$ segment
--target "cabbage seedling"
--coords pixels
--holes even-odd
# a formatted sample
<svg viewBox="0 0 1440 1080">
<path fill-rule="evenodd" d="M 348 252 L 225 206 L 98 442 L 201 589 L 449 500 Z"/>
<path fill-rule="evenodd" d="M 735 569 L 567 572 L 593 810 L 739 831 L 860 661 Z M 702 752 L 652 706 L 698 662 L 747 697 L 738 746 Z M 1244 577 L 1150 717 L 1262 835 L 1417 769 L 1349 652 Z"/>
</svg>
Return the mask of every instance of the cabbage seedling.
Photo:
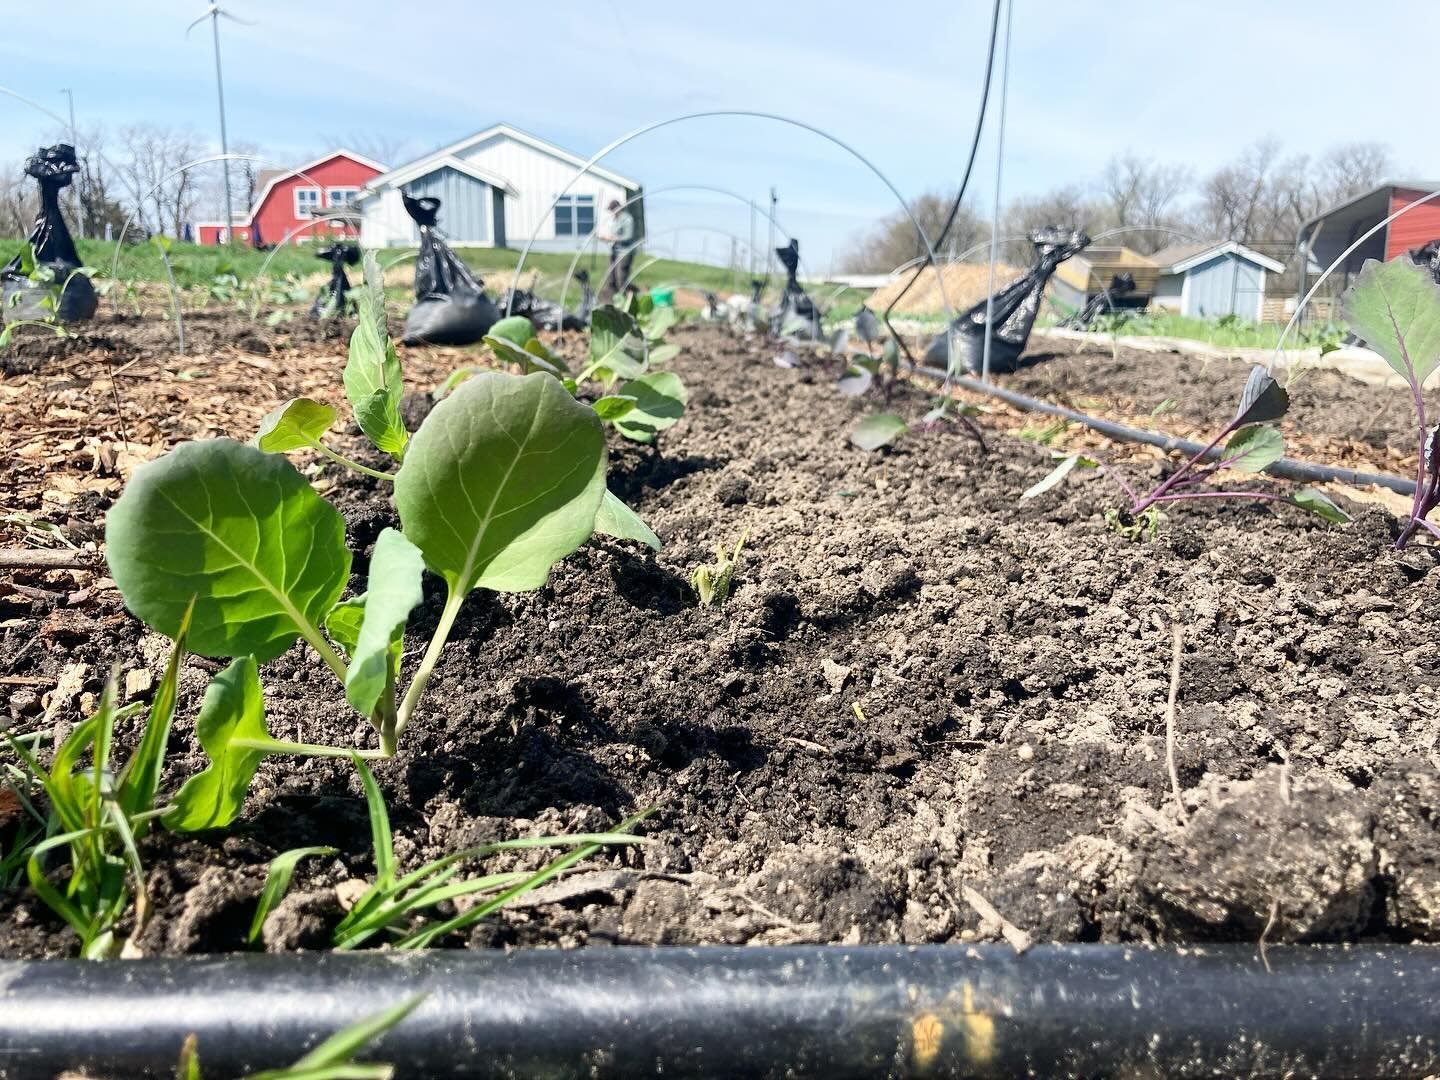
<svg viewBox="0 0 1440 1080">
<path fill-rule="evenodd" d="M 1440 527 L 1427 518 L 1440 502 L 1440 426 L 1428 429 L 1422 387 L 1427 378 L 1440 364 L 1440 291 L 1429 271 L 1404 258 L 1385 263 L 1367 260 L 1360 275 L 1341 301 L 1344 317 L 1354 333 L 1385 359 L 1386 363 L 1406 380 L 1415 412 L 1417 431 L 1416 485 L 1409 518 L 1394 544 L 1403 549 L 1421 528 L 1440 539 Z"/>
<path fill-rule="evenodd" d="M 1141 495 L 1119 471 L 1084 453 L 1064 455 L 1054 469 L 1020 496 L 1021 500 L 1037 497 L 1058 485 L 1077 468 L 1098 469 L 1115 481 L 1131 502 L 1126 511 L 1132 520 L 1146 522 L 1152 533 L 1158 521 L 1157 512 L 1166 504 L 1214 498 L 1249 499 L 1289 503 L 1311 511 L 1333 522 L 1348 521 L 1348 516 L 1326 496 L 1314 488 L 1303 488 L 1290 495 L 1267 492 L 1204 489 L 1200 486 L 1225 469 L 1257 474 L 1284 456 L 1284 435 L 1269 422 L 1280 419 L 1288 410 L 1290 400 L 1285 389 L 1258 364 L 1250 372 L 1234 418 L 1212 440 L 1151 491 Z M 1223 441 L 1226 445 L 1212 464 L 1203 464 Z"/>
<path fill-rule="evenodd" d="M 225 438 L 185 444 L 137 471 L 108 517 L 106 539 L 110 570 L 131 612 L 156 631 L 174 636 L 192 599 L 189 648 L 204 656 L 234 659 L 208 689 L 196 731 L 212 765 L 184 785 L 167 822 L 181 828 L 217 827 L 234 818 L 261 757 L 275 753 L 350 755 L 350 749 L 280 742 L 266 732 L 258 668 L 304 639 L 343 685 L 348 702 L 376 727 L 381 745 L 370 756 L 392 756 L 414 715 L 467 594 L 477 588 L 521 592 L 543 586 L 551 567 L 602 528 L 630 513 L 618 500 L 606 501 L 606 445 L 598 416 L 547 373 L 518 376 L 485 371 L 439 402 L 406 446 L 403 462 L 394 479 L 394 501 L 403 530 L 384 529 L 376 542 L 364 595 L 341 601 L 352 563 L 340 514 L 283 458 Z M 402 699 L 398 687 L 404 627 L 422 597 L 421 576 L 426 568 L 444 580 L 447 596 L 436 627 Z"/>
</svg>

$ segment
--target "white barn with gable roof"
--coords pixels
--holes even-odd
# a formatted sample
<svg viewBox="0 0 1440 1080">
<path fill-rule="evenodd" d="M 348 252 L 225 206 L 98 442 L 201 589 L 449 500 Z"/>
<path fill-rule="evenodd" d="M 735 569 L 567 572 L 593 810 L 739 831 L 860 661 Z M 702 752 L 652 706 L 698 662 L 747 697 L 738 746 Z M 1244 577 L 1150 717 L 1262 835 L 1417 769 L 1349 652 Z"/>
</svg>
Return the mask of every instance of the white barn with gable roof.
<svg viewBox="0 0 1440 1080">
<path fill-rule="evenodd" d="M 624 203 L 641 194 L 640 182 L 597 165 L 565 191 L 587 159 L 507 124 L 499 124 L 373 178 L 356 201 L 362 214 L 361 243 L 367 247 L 406 247 L 418 244 L 418 230 L 404 209 L 401 192 L 417 197 L 431 196 L 441 199 L 438 230 L 452 246 L 522 248 L 538 224 L 537 250 L 571 250 L 582 245 L 600 224 L 611 199 Z M 638 224 L 643 223 L 643 198 L 630 206 Z M 551 203 L 564 192 L 559 205 L 552 210 Z"/>
</svg>

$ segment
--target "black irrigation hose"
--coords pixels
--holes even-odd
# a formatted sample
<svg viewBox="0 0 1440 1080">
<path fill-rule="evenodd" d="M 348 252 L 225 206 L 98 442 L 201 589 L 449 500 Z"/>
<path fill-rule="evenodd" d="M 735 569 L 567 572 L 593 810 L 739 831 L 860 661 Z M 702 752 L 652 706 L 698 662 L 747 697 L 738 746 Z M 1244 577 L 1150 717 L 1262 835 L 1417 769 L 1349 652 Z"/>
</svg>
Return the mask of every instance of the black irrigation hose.
<svg viewBox="0 0 1440 1080">
<path fill-rule="evenodd" d="M 194 1033 L 204 1076 L 231 1076 L 292 1063 L 326 1034 L 424 992 L 424 1003 L 356 1060 L 394 1064 L 401 1077 L 498 1076 L 1150 1076 L 1315 1076 L 1416 1077 L 1440 1071 L 1440 950 L 1418 947 L 1272 947 L 1264 957 L 1251 945 L 1169 949 L 1082 945 L 1036 947 L 1019 956 L 1008 946 L 588 949 L 406 953 L 257 955 L 105 962 L 0 962 L 0 1069 L 7 1078 L 49 1077 L 73 1068 L 104 1076 L 170 1075 L 185 1037 Z"/>
<path fill-rule="evenodd" d="M 1203 444 L 1136 428 L 1101 419 L 966 376 L 949 376 L 949 385 L 998 398 L 1020 409 L 1051 415 L 1081 424 L 1111 438 L 1151 445 L 1168 452 L 1175 451 L 1193 455 L 1201 451 Z M 1321 483 L 1336 481 L 1360 487 L 1375 485 L 1406 495 L 1413 495 L 1416 481 L 1388 474 L 1361 472 L 1344 468 L 1320 465 L 1283 456 L 1263 471 L 1277 477 L 1304 482 Z M 921 365 L 912 365 L 910 371 L 931 378 L 946 381 L 946 371 Z M 1206 461 L 1222 457 L 1223 448 L 1217 446 L 1206 455 Z"/>
<path fill-rule="evenodd" d="M 938 252 L 953 226 L 963 201 L 974 167 L 984 127 L 995 64 L 996 47 L 1002 0 L 994 0 L 981 98 L 964 173 L 948 214 L 940 232 L 931 244 L 929 254 L 938 256 Z M 882 318 L 893 339 L 897 342 L 907 361 L 915 362 L 902 335 L 898 334 L 891 322 L 891 316 L 896 306 L 908 293 L 923 272 L 924 266 L 922 261 L 901 290 L 890 302 L 883 313 Z M 941 266 L 932 260 L 938 276 L 943 273 Z"/>
</svg>

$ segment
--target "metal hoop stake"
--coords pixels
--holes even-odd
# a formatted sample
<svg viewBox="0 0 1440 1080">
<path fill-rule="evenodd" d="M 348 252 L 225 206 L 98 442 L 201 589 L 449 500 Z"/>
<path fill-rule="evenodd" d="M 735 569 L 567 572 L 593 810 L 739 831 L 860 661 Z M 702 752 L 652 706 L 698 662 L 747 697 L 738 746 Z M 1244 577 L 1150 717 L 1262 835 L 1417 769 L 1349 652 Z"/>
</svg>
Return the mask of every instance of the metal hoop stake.
<svg viewBox="0 0 1440 1080">
<path fill-rule="evenodd" d="M 511 304 L 507 304 L 507 316 L 511 311 L 521 272 L 545 222 L 550 219 L 561 198 L 570 192 L 576 182 L 613 151 L 639 137 L 669 125 L 698 119 L 723 117 L 764 119 L 787 124 L 820 136 L 853 156 L 879 179 L 896 199 L 914 226 L 932 264 L 938 265 L 933 246 L 922 224 L 888 176 L 866 157 L 843 140 L 815 126 L 778 114 L 746 110 L 711 110 L 691 113 L 655 122 L 634 130 L 609 143 L 589 159 L 585 163 L 552 201 L 546 214 L 539 219 L 520 256 L 511 283 Z M 947 324 L 954 318 L 942 274 L 939 283 Z"/>
</svg>

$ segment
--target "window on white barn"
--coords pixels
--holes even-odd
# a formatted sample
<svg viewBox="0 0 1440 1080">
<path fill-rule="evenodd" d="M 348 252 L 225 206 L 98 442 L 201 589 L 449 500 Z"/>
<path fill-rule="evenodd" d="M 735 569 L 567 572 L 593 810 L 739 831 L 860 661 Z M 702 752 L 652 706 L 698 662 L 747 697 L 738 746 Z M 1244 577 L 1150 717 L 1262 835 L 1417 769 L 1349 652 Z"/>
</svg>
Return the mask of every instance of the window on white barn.
<svg viewBox="0 0 1440 1080">
<path fill-rule="evenodd" d="M 341 187 L 337 188 L 328 188 L 327 193 L 327 205 L 333 208 L 354 206 L 358 196 L 358 189 L 351 187 Z"/>
<path fill-rule="evenodd" d="M 297 187 L 294 192 L 295 204 L 295 214 L 297 218 L 311 217 L 320 206 L 320 192 L 319 188 Z"/>
<path fill-rule="evenodd" d="M 595 197 L 591 195 L 566 195 L 560 197 L 555 209 L 555 232 L 557 236 L 587 236 L 594 232 L 595 224 Z"/>
</svg>

